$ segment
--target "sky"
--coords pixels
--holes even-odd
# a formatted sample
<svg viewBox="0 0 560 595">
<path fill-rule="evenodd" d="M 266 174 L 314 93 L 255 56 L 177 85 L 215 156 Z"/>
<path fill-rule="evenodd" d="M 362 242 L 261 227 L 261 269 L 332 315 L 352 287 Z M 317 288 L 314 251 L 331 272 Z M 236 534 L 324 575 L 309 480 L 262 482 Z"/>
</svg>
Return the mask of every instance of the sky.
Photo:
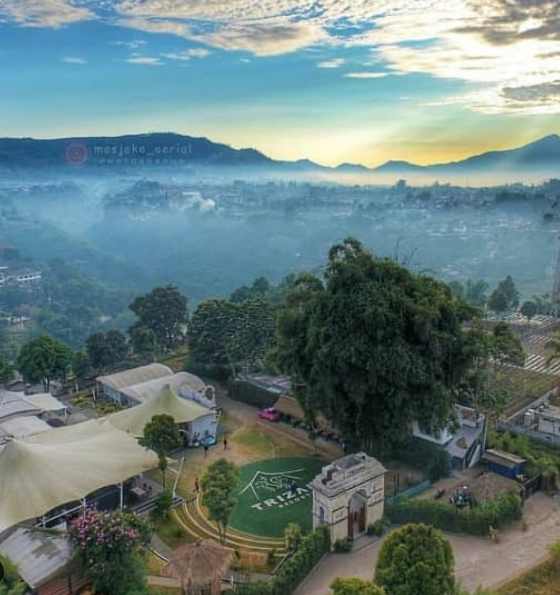
<svg viewBox="0 0 560 595">
<path fill-rule="evenodd" d="M 0 137 L 29 137 L 44 138 L 168 131 L 208 138 L 237 147 L 254 147 L 277 159 L 309 158 L 328 166 L 347 162 L 377 165 L 393 158 L 424 164 L 451 161 L 489 150 L 516 147 L 549 134 L 560 133 L 560 2 L 556 0 L 0 0 Z"/>
</svg>

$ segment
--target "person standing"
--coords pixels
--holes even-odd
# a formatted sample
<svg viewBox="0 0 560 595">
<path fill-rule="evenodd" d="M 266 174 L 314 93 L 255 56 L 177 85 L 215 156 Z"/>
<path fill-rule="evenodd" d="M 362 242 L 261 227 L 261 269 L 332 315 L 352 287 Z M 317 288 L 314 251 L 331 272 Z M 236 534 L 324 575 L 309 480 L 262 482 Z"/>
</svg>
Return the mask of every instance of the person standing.
<svg viewBox="0 0 560 595">
<path fill-rule="evenodd" d="M 227 450 L 228 446 L 228 441 L 226 436 L 224 435 L 223 441 L 224 449 L 225 450 Z"/>
</svg>

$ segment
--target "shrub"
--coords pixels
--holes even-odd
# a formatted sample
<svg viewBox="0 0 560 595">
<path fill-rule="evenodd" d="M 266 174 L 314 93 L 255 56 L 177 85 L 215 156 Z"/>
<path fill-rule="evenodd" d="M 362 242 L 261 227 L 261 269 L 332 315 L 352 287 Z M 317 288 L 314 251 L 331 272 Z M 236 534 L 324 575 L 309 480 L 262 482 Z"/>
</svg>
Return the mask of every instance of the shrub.
<svg viewBox="0 0 560 595">
<path fill-rule="evenodd" d="M 453 595 L 455 591 L 454 568 L 454 557 L 450 544 L 440 532 L 429 526 L 421 524 L 409 524 L 393 532 L 385 541 L 380 551 L 375 573 L 375 581 L 391 595 Z"/>
<path fill-rule="evenodd" d="M 335 542 L 333 548 L 336 553 L 348 553 L 352 550 L 353 544 L 352 540 L 349 537 L 344 539 L 340 539 Z"/>
<path fill-rule="evenodd" d="M 290 595 L 324 555 L 330 551 L 330 535 L 327 527 L 321 527 L 303 537 L 298 548 L 286 561 L 280 568 L 277 574 L 270 580 L 241 586 L 237 591 L 237 595 Z"/>
<path fill-rule="evenodd" d="M 169 490 L 165 490 L 156 497 L 155 506 L 151 514 L 152 518 L 156 521 L 161 521 L 165 520 L 168 516 L 173 503 L 173 498 L 171 493 Z"/>
<path fill-rule="evenodd" d="M 499 495 L 495 500 L 486 502 L 472 509 L 460 510 L 449 504 L 430 500 L 408 499 L 386 507 L 386 514 L 394 524 L 416 523 L 424 523 L 446 531 L 483 536 L 489 535 L 490 527 L 502 528 L 522 518 L 522 503 L 520 497 L 512 493 Z"/>
<path fill-rule="evenodd" d="M 367 526 L 367 535 L 372 536 L 376 536 L 381 537 L 384 533 L 387 528 L 388 524 L 389 524 L 385 518 L 382 518 Z"/>
</svg>

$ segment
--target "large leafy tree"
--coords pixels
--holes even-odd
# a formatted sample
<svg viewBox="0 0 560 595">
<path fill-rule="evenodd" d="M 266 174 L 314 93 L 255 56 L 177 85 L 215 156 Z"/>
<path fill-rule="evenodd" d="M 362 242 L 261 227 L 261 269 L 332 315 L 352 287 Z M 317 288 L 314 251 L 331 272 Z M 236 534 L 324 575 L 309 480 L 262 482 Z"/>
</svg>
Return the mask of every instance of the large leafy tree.
<svg viewBox="0 0 560 595">
<path fill-rule="evenodd" d="M 367 581 L 357 578 L 337 578 L 331 586 L 332 595 L 387 595 L 384 589 L 376 585 L 372 581 Z"/>
<path fill-rule="evenodd" d="M 101 370 L 119 363 L 123 361 L 128 355 L 128 346 L 126 338 L 124 334 L 117 330 L 111 330 L 105 333 L 102 332 L 91 335 L 86 342 L 86 349 L 91 365 L 97 370 Z"/>
<path fill-rule="evenodd" d="M 175 286 L 157 287 L 147 295 L 136 298 L 129 307 L 138 318 L 141 325 L 153 331 L 159 345 L 165 349 L 171 349 L 181 343 L 184 339 L 186 325 L 188 321 L 188 301 Z"/>
<path fill-rule="evenodd" d="M 440 429 L 448 423 L 452 410 L 453 390 L 472 364 L 462 323 L 471 315 L 471 309 L 451 293 L 447 286 L 428 277 L 413 274 L 392 260 L 375 258 L 355 239 L 347 239 L 343 244 L 333 246 L 323 279 L 308 274 L 301 277 L 287 298 L 286 306 L 280 311 L 277 336 L 276 361 L 281 369 L 292 375 L 297 395 L 306 409 L 313 414 L 321 410 L 356 446 L 370 448 L 390 446 L 407 435 L 412 420 L 431 430 Z"/>
<path fill-rule="evenodd" d="M 274 339 L 275 323 L 275 311 L 271 303 L 259 296 L 237 303 L 221 299 L 212 299 L 201 303 L 193 314 L 189 331 L 190 350 L 193 360 L 218 365 L 229 365 L 234 375 L 239 366 L 253 366 L 261 364 Z"/>
<path fill-rule="evenodd" d="M 519 303 L 519 293 L 511 276 L 507 276 L 504 280 L 500 282 L 489 298 L 488 307 L 500 315 L 507 311 L 518 307 Z"/>
<path fill-rule="evenodd" d="M 239 314 L 239 306 L 225 299 L 209 299 L 200 303 L 193 314 L 189 327 L 189 345 L 191 355 L 194 361 L 224 366 L 229 364 L 228 352 L 226 347 L 233 336 Z"/>
<path fill-rule="evenodd" d="M 64 380 L 72 362 L 73 356 L 72 351 L 64 344 L 46 335 L 43 335 L 31 341 L 23 346 L 17 358 L 17 368 L 22 374 L 25 380 L 32 383 L 41 382 L 46 393 L 50 390 L 50 384 L 53 379 L 59 379 Z"/>
<path fill-rule="evenodd" d="M 159 350 L 159 347 L 155 333 L 149 328 L 143 326 L 137 323 L 130 328 L 128 332 L 134 352 L 138 355 L 154 357 Z"/>
<path fill-rule="evenodd" d="M 163 484 L 165 488 L 166 482 L 167 458 L 172 451 L 178 448 L 182 445 L 182 439 L 177 425 L 172 417 L 165 414 L 154 416 L 145 427 L 143 434 L 139 441 L 141 445 L 152 450 L 158 455 L 159 461 L 159 468 L 162 474 Z"/>
<path fill-rule="evenodd" d="M 224 541 L 229 520 L 237 501 L 234 495 L 239 482 L 239 471 L 236 465 L 224 459 L 221 459 L 209 466 L 201 481 L 202 493 L 203 493 L 202 502 L 207 509 L 211 520 L 215 521 L 218 525 L 222 541 Z"/>
<path fill-rule="evenodd" d="M 455 591 L 454 568 L 454 557 L 450 544 L 439 531 L 430 526 L 411 524 L 400 528 L 389 535 L 381 548 L 375 572 L 375 581 L 384 588 L 388 595 L 453 595 Z"/>
</svg>

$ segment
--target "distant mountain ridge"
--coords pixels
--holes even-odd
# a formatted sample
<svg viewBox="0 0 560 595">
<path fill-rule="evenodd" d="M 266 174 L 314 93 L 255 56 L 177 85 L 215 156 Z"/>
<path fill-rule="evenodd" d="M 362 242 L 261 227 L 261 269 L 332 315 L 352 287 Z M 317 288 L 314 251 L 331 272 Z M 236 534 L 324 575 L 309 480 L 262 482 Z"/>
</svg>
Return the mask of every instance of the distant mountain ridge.
<svg viewBox="0 0 560 595">
<path fill-rule="evenodd" d="M 307 159 L 295 161 L 281 161 L 272 159 L 256 149 L 236 149 L 228 145 L 214 142 L 208 139 L 169 133 L 151 133 L 109 137 L 78 137 L 54 139 L 0 138 L 0 168 L 9 170 L 53 168 L 69 165 L 86 168 L 100 165 L 117 167 L 131 165 L 166 165 L 266 168 L 280 173 L 320 173 L 418 175 L 460 175 L 480 173 L 489 174 L 505 171 L 558 171 L 560 176 L 560 136 L 553 134 L 536 141 L 515 149 L 488 152 L 459 161 L 424 166 L 404 161 L 390 161 L 376 168 L 369 168 L 361 164 L 344 163 L 336 167 L 323 166 Z"/>
</svg>

